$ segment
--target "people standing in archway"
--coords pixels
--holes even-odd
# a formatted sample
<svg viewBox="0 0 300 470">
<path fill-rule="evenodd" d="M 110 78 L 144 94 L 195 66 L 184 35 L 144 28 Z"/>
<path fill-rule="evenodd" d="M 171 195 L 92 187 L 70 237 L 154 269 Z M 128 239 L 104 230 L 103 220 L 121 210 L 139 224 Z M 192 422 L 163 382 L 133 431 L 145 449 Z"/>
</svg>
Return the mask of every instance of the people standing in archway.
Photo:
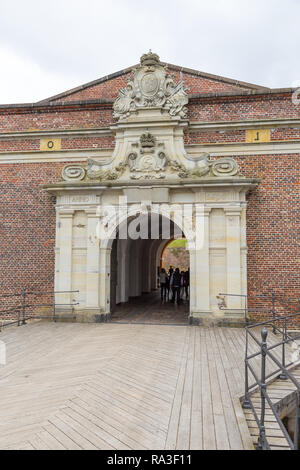
<svg viewBox="0 0 300 470">
<path fill-rule="evenodd" d="M 185 289 L 186 301 L 189 297 L 189 292 L 190 276 L 190 270 L 188 267 L 188 270 L 184 273 L 185 283 Z"/>
<path fill-rule="evenodd" d="M 167 286 L 168 277 L 166 272 L 164 268 L 162 268 L 160 272 L 160 278 L 161 296 L 161 301 L 166 300 Z"/>
<path fill-rule="evenodd" d="M 178 304 L 180 303 L 180 299 L 181 279 L 181 275 L 179 269 L 180 268 L 176 268 L 171 277 L 170 281 L 170 285 L 172 289 L 173 293 L 173 295 L 172 302 L 176 302 Z"/>
<path fill-rule="evenodd" d="M 181 282 L 180 295 L 180 299 L 183 299 L 183 297 L 185 290 L 185 272 L 182 270 L 180 274 L 181 274 Z"/>
<path fill-rule="evenodd" d="M 170 300 L 169 295 L 170 297 L 170 278 L 167 273 L 166 278 L 166 300 L 168 301 Z"/>
</svg>

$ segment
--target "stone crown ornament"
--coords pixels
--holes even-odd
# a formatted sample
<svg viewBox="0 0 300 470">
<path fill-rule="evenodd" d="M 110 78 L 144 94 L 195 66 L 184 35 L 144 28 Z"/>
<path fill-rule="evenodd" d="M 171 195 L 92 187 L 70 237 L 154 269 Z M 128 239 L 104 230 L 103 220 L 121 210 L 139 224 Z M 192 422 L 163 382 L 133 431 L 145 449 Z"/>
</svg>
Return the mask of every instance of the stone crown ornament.
<svg viewBox="0 0 300 470">
<path fill-rule="evenodd" d="M 159 65 L 160 61 L 159 56 L 150 50 L 149 53 L 141 55 L 140 62 L 142 66 L 153 65 Z"/>
<path fill-rule="evenodd" d="M 167 74 L 166 68 L 160 63 L 158 55 L 151 52 L 142 56 L 140 61 L 141 65 L 136 69 L 133 70 L 133 79 L 127 78 L 127 86 L 123 89 L 119 91 L 119 94 L 113 106 L 113 114 L 114 118 L 121 120 L 129 117 L 134 112 L 140 108 L 159 107 L 167 110 L 171 116 L 178 116 L 182 118 L 186 118 L 187 110 L 188 96 L 186 92 L 188 88 L 184 86 L 183 81 L 175 83 L 172 75 Z"/>
<path fill-rule="evenodd" d="M 149 133 L 144 133 L 146 134 L 142 134 L 140 139 L 141 147 L 154 147 L 155 145 L 155 137 Z"/>
</svg>

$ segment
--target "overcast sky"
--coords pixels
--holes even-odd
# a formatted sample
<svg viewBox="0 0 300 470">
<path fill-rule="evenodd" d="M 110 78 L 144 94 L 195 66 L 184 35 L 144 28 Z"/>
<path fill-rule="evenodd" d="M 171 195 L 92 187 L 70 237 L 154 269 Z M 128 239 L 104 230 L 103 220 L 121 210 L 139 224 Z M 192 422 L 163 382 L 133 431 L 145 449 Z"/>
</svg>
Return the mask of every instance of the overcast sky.
<svg viewBox="0 0 300 470">
<path fill-rule="evenodd" d="M 219 75 L 272 87 L 300 86 L 300 0 L 109 0 L 0 0 L 0 103 L 34 102 L 138 63 L 140 56 L 151 48 L 163 61 Z"/>
</svg>

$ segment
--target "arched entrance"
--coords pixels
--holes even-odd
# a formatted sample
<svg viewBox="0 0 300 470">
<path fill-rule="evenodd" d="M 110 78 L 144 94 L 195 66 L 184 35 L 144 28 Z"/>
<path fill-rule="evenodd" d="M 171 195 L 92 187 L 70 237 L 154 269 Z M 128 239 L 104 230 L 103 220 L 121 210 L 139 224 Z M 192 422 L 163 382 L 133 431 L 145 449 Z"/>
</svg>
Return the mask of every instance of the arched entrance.
<svg viewBox="0 0 300 470">
<path fill-rule="evenodd" d="M 150 213 L 142 216 L 126 218 L 115 230 L 114 237 L 109 240 L 108 247 L 111 248 L 110 255 L 110 281 L 109 285 L 110 293 L 110 312 L 112 321 L 118 321 L 150 323 L 158 323 L 187 324 L 189 315 L 189 299 L 183 289 L 180 303 L 173 302 L 172 288 L 161 300 L 161 294 L 159 278 L 160 260 L 163 249 L 170 241 L 183 236 L 182 232 L 178 225 L 168 218 L 160 214 L 155 217 Z M 128 237 L 124 238 L 126 230 Z"/>
</svg>

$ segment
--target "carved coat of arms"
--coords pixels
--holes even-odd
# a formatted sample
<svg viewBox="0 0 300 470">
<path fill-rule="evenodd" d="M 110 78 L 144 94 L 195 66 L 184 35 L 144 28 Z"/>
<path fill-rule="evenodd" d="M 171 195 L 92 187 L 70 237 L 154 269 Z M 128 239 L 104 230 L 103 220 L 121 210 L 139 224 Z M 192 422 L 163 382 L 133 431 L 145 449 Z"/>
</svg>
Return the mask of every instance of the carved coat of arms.
<svg viewBox="0 0 300 470">
<path fill-rule="evenodd" d="M 130 175 L 131 179 L 158 179 L 165 178 L 165 167 L 168 161 L 165 153 L 162 148 L 164 144 L 156 143 L 155 137 L 149 133 L 141 134 L 140 142 L 135 143 L 133 146 L 138 147 L 139 151 L 134 151 L 129 154 L 127 158 L 127 163 L 130 169 Z"/>
<path fill-rule="evenodd" d="M 113 116 L 118 119 L 123 119 L 129 116 L 135 110 L 142 107 L 161 107 L 168 110 L 169 114 L 173 116 L 177 115 L 181 117 L 185 117 L 187 112 L 186 106 L 188 102 L 188 97 L 186 91 L 189 89 L 185 87 L 183 81 L 175 83 L 172 75 L 168 75 L 165 67 L 161 65 L 158 55 L 151 52 L 144 54 L 141 58 L 141 66 L 133 71 L 134 75 L 133 79 L 128 79 L 126 88 L 120 90 L 118 97 L 113 105 L 114 112 Z"/>
</svg>

